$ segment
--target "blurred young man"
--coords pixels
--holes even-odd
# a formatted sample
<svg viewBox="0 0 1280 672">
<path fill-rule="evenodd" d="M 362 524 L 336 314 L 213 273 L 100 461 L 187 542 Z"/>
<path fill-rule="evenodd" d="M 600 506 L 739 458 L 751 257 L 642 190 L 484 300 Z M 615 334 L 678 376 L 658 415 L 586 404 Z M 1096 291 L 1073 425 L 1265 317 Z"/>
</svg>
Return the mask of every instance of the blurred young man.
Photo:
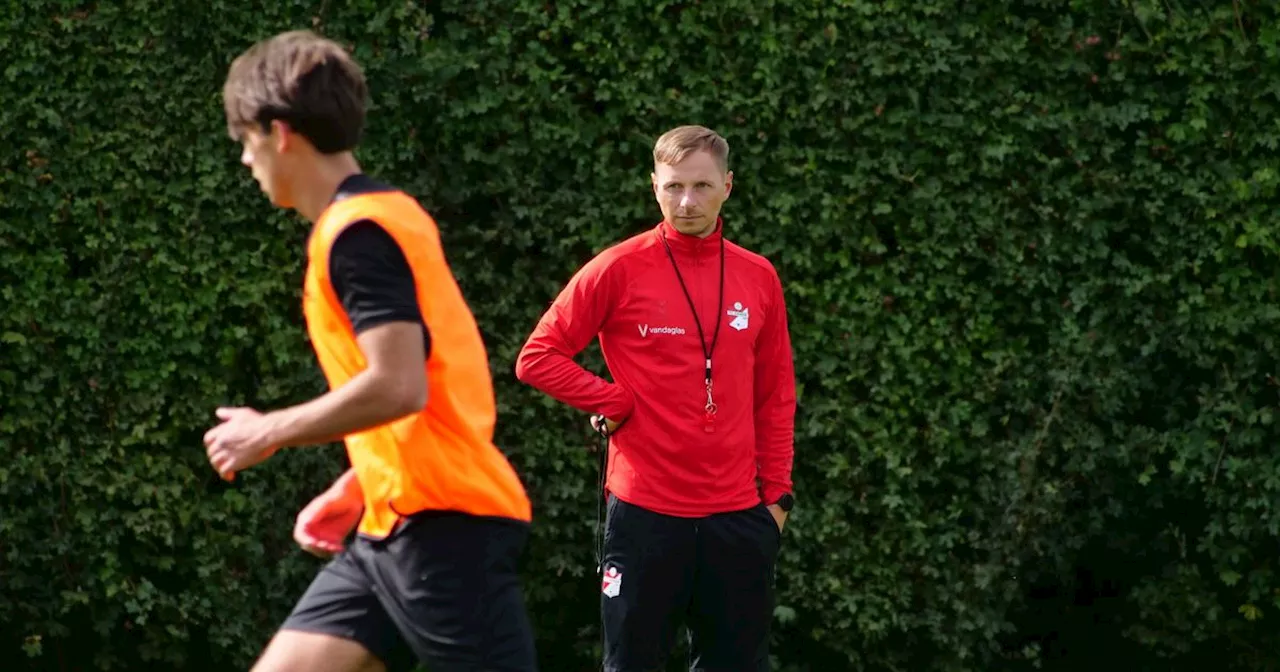
<svg viewBox="0 0 1280 672">
<path fill-rule="evenodd" d="M 259 42 L 232 63 L 223 92 L 229 133 L 243 144 L 242 162 L 275 206 L 292 209 L 312 224 L 303 297 L 308 334 L 332 391 L 307 403 L 265 414 L 248 408 L 218 408 L 221 421 L 204 436 L 210 463 L 225 479 L 266 459 L 281 448 L 344 439 L 352 468 L 299 514 L 294 537 L 308 552 L 335 557 L 318 575 L 257 662 L 256 671 L 356 672 L 411 669 L 418 660 L 434 671 L 535 671 L 535 649 L 516 569 L 531 524 L 531 505 L 516 472 L 494 444 L 495 402 L 485 348 L 475 322 L 445 260 L 435 222 L 411 196 L 364 175 L 353 154 L 363 129 L 367 88 L 361 69 L 337 44 L 301 30 Z M 347 548 L 342 544 L 354 527 L 358 533 Z"/>
<path fill-rule="evenodd" d="M 743 672 L 768 669 L 768 646 L 773 603 L 773 571 L 790 502 L 795 388 L 785 303 L 779 277 L 769 261 L 726 240 L 719 212 L 731 190 L 727 141 L 707 128 L 686 125 L 667 132 L 655 142 L 652 186 L 664 219 L 656 227 L 605 250 L 577 272 L 538 323 L 515 365 L 519 379 L 580 410 L 597 414 L 592 423 L 610 436 L 606 489 L 608 494 L 601 595 L 606 672 L 660 670 L 683 620 L 690 630 L 691 669 Z M 597 334 L 613 383 L 604 381 L 572 360 Z"/>
</svg>

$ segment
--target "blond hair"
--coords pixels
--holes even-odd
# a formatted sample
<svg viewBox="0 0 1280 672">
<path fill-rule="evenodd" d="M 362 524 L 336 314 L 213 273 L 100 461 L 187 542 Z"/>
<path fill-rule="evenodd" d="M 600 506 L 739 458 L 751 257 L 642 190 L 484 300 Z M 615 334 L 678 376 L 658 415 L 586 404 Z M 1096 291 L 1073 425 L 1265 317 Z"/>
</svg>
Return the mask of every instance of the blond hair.
<svg viewBox="0 0 1280 672">
<path fill-rule="evenodd" d="M 685 125 L 671 129 L 658 138 L 654 146 L 653 153 L 654 163 L 671 165 L 681 162 L 690 155 L 699 151 L 709 151 L 723 172 L 728 170 L 729 145 L 723 137 L 711 129 L 697 125 Z"/>
</svg>

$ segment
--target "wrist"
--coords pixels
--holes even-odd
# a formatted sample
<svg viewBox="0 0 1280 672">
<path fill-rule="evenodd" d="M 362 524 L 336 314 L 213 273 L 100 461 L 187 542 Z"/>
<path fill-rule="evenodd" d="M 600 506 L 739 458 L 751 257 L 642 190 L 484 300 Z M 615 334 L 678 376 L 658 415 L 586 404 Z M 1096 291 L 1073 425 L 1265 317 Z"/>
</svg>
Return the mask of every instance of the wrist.
<svg viewBox="0 0 1280 672">
<path fill-rule="evenodd" d="M 289 419 L 284 411 L 272 411 L 263 415 L 263 429 L 262 438 L 266 446 L 263 450 L 264 455 L 270 455 L 289 445 L 290 438 L 288 434 Z"/>
<path fill-rule="evenodd" d="M 347 469 L 334 483 L 329 489 L 332 496 L 339 499 L 348 500 L 358 500 L 362 499 L 362 490 L 354 469 Z"/>
<path fill-rule="evenodd" d="M 767 506 L 777 507 L 784 512 L 789 513 L 794 506 L 795 499 L 793 494 L 788 490 L 779 488 L 767 490 L 762 498 L 764 502 Z"/>
</svg>

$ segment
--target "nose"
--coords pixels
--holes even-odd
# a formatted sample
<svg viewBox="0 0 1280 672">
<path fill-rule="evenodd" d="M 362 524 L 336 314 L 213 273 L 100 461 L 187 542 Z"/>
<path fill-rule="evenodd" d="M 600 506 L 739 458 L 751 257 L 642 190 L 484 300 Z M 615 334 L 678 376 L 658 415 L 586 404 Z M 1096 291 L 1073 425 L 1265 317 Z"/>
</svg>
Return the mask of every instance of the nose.
<svg viewBox="0 0 1280 672">
<path fill-rule="evenodd" d="M 679 207 L 687 209 L 693 205 L 693 198 L 692 194 L 686 191 L 681 196 L 679 200 Z"/>
<path fill-rule="evenodd" d="M 243 165 L 247 167 L 251 167 L 253 156 L 251 150 L 247 146 L 243 148 L 240 160 Z"/>
</svg>

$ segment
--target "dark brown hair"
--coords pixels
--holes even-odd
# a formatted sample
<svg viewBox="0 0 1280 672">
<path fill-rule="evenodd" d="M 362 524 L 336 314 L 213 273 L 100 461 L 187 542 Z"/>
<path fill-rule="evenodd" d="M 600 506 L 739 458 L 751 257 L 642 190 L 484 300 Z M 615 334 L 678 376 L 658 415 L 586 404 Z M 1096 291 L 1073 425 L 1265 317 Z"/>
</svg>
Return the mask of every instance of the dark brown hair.
<svg viewBox="0 0 1280 672">
<path fill-rule="evenodd" d="M 671 165 L 682 161 L 692 153 L 705 150 L 710 152 L 722 170 L 727 171 L 728 167 L 729 145 L 723 137 L 706 127 L 694 125 L 685 125 L 667 131 L 655 143 L 653 153 L 654 162 Z"/>
<path fill-rule="evenodd" d="M 232 62 L 222 91 L 229 135 L 238 141 L 244 128 L 256 125 L 266 132 L 273 120 L 282 120 L 313 144 L 319 152 L 329 154 L 354 149 L 362 135 L 365 117 L 367 85 L 361 68 L 339 44 L 307 30 L 299 30 L 282 33 L 254 44 Z"/>
</svg>

